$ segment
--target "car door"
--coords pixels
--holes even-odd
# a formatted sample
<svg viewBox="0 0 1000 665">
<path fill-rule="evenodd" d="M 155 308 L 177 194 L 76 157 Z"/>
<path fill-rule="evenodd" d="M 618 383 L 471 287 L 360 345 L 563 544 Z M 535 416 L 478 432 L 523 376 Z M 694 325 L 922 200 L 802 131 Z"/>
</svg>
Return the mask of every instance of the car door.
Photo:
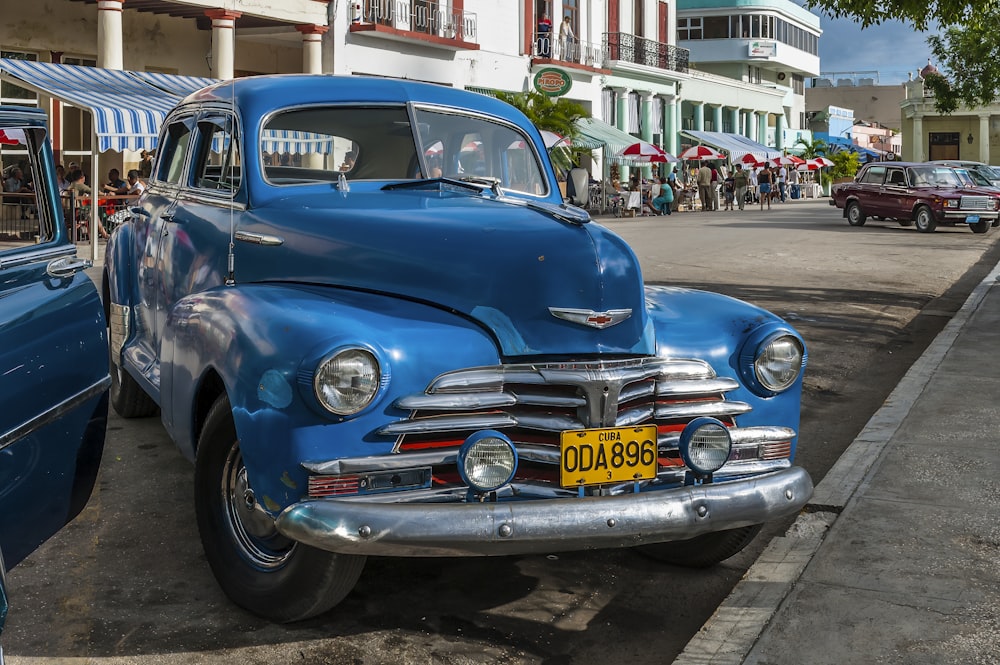
<svg viewBox="0 0 1000 665">
<path fill-rule="evenodd" d="M 33 109 L 18 110 L 0 109 L 0 136 L 4 162 L 21 163 L 31 189 L 16 197 L 4 195 L 0 213 L 0 569 L 13 567 L 81 511 L 91 494 L 103 451 L 107 418 L 109 377 L 105 315 L 95 285 L 85 271 L 91 262 L 79 259 L 61 209 L 61 199 L 55 184 L 52 152 L 46 136 L 44 113 Z M 0 573 L 0 630 L 4 619 L 8 595 Z"/>
<path fill-rule="evenodd" d="M 883 187 L 886 168 L 881 165 L 873 165 L 866 168 L 859 178 L 858 185 L 858 199 L 865 214 L 871 216 L 884 216 L 885 205 L 883 199 Z"/>
<path fill-rule="evenodd" d="M 900 166 L 891 166 L 886 169 L 880 205 L 881 212 L 876 213 L 886 218 L 909 219 L 912 208 L 912 203 L 904 168 Z"/>
</svg>

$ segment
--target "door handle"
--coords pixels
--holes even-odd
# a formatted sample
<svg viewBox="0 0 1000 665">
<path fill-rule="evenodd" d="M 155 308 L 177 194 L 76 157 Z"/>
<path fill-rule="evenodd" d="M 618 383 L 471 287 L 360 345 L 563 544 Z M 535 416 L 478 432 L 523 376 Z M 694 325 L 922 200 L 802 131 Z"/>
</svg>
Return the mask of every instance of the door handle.
<svg viewBox="0 0 1000 665">
<path fill-rule="evenodd" d="M 49 262 L 46 272 L 49 276 L 57 278 L 63 278 L 72 276 L 81 270 L 87 269 L 93 267 L 93 261 L 74 257 L 64 257 Z"/>
<path fill-rule="evenodd" d="M 172 213 L 164 213 L 160 215 L 160 216 L 162 220 L 169 223 L 174 221 L 174 214 Z"/>
</svg>

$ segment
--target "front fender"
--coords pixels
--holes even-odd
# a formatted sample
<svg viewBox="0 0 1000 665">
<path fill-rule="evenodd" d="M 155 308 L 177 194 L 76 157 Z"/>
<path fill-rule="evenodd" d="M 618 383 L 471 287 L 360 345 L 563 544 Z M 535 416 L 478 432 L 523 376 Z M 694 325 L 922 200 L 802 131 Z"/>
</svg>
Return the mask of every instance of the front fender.
<svg viewBox="0 0 1000 665">
<path fill-rule="evenodd" d="M 719 376 L 733 378 L 739 382 L 740 388 L 727 393 L 727 399 L 743 401 L 751 405 L 752 411 L 736 418 L 737 424 L 742 427 L 757 425 L 780 425 L 798 431 L 803 372 L 789 389 L 777 395 L 763 395 L 750 388 L 739 359 L 745 350 L 752 351 L 752 347 L 773 333 L 788 333 L 799 339 L 805 349 L 805 342 L 795 329 L 779 317 L 754 305 L 720 294 L 675 287 L 648 286 L 646 290 L 647 308 L 656 328 L 658 357 L 695 358 L 708 362 Z M 795 438 L 793 442 L 792 460 L 794 456 Z"/>
<path fill-rule="evenodd" d="M 230 400 L 248 474 L 268 509 L 276 513 L 305 494 L 306 475 L 300 464 L 305 460 L 390 453 L 396 439 L 372 433 L 386 422 L 407 415 L 392 405 L 396 397 L 423 391 L 437 374 L 460 367 L 498 364 L 500 357 L 492 337 L 477 325 L 452 313 L 404 300 L 333 288 L 271 283 L 219 288 L 181 299 L 167 317 L 161 349 L 161 409 L 168 432 L 186 456 L 194 459 L 198 434 L 195 416 L 200 390 L 211 372 L 220 376 Z M 343 346 L 364 346 L 381 361 L 382 387 L 371 405 L 352 417 L 338 417 L 322 409 L 312 392 L 312 372 L 326 354 Z"/>
</svg>

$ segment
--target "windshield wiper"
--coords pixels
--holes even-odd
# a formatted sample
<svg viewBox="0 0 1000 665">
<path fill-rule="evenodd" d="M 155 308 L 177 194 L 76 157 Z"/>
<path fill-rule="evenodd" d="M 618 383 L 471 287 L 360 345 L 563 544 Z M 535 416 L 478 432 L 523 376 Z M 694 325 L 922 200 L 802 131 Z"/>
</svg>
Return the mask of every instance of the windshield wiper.
<svg viewBox="0 0 1000 665">
<path fill-rule="evenodd" d="M 486 197 L 487 191 L 493 195 L 487 198 L 502 203 L 523 207 L 547 214 L 560 220 L 575 224 L 583 224 L 591 221 L 590 215 L 584 209 L 564 204 L 556 204 L 513 197 L 504 194 L 501 189 L 499 179 L 485 176 L 466 176 L 459 179 L 445 177 L 392 183 L 382 187 L 383 191 L 403 189 L 443 188 L 447 185 L 477 192 Z"/>
</svg>

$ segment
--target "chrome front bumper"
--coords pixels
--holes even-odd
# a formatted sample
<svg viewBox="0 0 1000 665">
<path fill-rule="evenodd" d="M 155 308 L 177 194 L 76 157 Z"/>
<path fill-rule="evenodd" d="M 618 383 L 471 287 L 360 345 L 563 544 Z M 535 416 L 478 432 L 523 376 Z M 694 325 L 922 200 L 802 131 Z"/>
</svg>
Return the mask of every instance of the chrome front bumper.
<svg viewBox="0 0 1000 665">
<path fill-rule="evenodd" d="M 570 499 L 507 501 L 499 503 L 424 504 L 372 503 L 332 499 L 310 500 L 288 507 L 276 520 L 277 529 L 289 538 L 320 549 L 346 554 L 396 556 L 471 556 L 524 554 L 634 546 L 643 544 L 686 539 L 710 532 L 762 523 L 797 513 L 812 496 L 813 486 L 810 476 L 798 466 L 784 470 L 733 481 L 634 494 Z"/>
</svg>

